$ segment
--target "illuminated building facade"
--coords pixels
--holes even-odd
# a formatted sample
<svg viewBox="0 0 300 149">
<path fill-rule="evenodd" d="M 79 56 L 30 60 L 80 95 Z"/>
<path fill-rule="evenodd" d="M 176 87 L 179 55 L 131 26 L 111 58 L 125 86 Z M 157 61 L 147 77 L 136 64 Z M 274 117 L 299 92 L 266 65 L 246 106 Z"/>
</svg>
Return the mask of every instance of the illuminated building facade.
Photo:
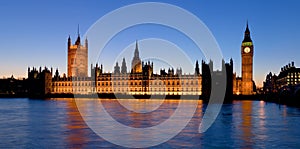
<svg viewBox="0 0 300 149">
<path fill-rule="evenodd" d="M 202 74 L 200 74 L 200 69 L 198 61 L 196 61 L 194 74 L 184 74 L 181 68 L 174 69 L 170 68 L 167 70 L 161 69 L 159 73 L 154 73 L 153 69 L 154 67 L 153 62 L 144 62 L 140 59 L 139 52 L 138 41 L 136 44 L 131 63 L 132 68 L 128 70 L 125 58 L 123 58 L 121 63 L 117 62 L 114 67 L 113 71 L 108 73 L 104 73 L 103 66 L 96 64 L 95 66 L 91 65 L 91 76 L 88 76 L 88 42 L 86 38 L 84 45 L 81 44 L 79 32 L 75 44 L 72 44 L 70 36 L 68 39 L 68 74 L 60 75 L 57 69 L 53 77 L 47 77 L 46 81 L 52 85 L 43 86 L 47 88 L 47 94 L 49 89 L 51 94 L 116 94 L 139 95 L 202 95 L 202 93 L 209 96 L 210 83 L 212 83 L 210 79 L 212 75 L 217 78 L 223 78 L 218 76 L 226 74 L 226 97 L 230 97 L 234 94 L 240 95 L 238 94 L 248 95 L 253 94 L 254 82 L 252 79 L 253 75 L 253 44 L 250 35 L 249 27 L 247 26 L 244 39 L 241 46 L 242 58 L 242 77 L 236 77 L 236 75 L 233 71 L 233 62 L 231 59 L 229 64 L 222 60 L 222 70 L 210 72 L 208 68 L 213 68 L 213 63 L 206 64 L 205 62 L 202 62 Z M 51 70 L 50 76 L 52 76 L 52 68 Z"/>
<path fill-rule="evenodd" d="M 254 48 L 253 43 L 250 36 L 250 31 L 248 27 L 248 22 L 247 25 L 244 36 L 244 39 L 241 46 L 242 67 L 241 90 L 241 94 L 246 95 L 250 95 L 254 94 L 253 89 L 254 86 L 253 81 L 253 62 Z"/>
<path fill-rule="evenodd" d="M 278 88 L 281 88 L 285 86 L 294 86 L 300 83 L 300 68 L 296 68 L 294 64 L 294 62 L 293 62 L 281 68 L 281 72 L 279 74 L 276 80 L 276 85 L 277 83 Z"/>
<path fill-rule="evenodd" d="M 86 38 L 84 44 L 81 44 L 80 34 L 78 29 L 78 36 L 76 41 L 73 45 L 70 37 L 69 35 L 68 42 L 68 46 L 67 44 L 68 52 L 68 59 L 67 63 L 68 71 L 68 77 L 87 77 L 88 75 L 88 41 Z"/>
<path fill-rule="evenodd" d="M 264 82 L 264 92 L 268 93 L 279 92 L 277 91 L 285 87 L 292 87 L 300 84 L 300 68 L 296 68 L 293 61 L 287 65 L 282 67 L 280 72 L 278 76 L 270 72 L 266 77 L 266 79 Z"/>
<path fill-rule="evenodd" d="M 56 71 L 53 79 L 52 80 L 52 94 L 90 94 L 94 93 L 107 94 L 115 94 L 146 95 L 201 95 L 201 85 L 202 77 L 199 71 L 199 65 L 197 61 L 196 66 L 194 74 L 182 74 L 182 69 L 180 68 L 175 71 L 171 68 L 166 72 L 164 69 L 160 70 L 160 74 L 155 74 L 153 71 L 153 62 L 142 62 L 139 57 L 138 43 L 135 48 L 134 57 L 132 61 L 133 67 L 130 73 L 127 72 L 127 68 L 125 58 L 123 59 L 121 68 L 117 62 L 112 73 L 103 73 L 103 66 L 96 64 L 95 68 L 91 64 L 91 77 L 68 77 L 59 75 L 58 71 Z"/>
</svg>

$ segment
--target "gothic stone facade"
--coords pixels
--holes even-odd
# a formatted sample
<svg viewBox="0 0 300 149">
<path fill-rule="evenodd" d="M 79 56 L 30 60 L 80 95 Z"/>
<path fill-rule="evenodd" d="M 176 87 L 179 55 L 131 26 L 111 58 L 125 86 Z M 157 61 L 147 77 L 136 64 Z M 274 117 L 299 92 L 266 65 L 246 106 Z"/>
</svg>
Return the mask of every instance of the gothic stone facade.
<svg viewBox="0 0 300 149">
<path fill-rule="evenodd" d="M 172 67 L 167 70 L 161 70 L 159 74 L 155 74 L 153 71 L 153 63 L 147 62 L 142 62 L 139 56 L 138 42 L 136 45 L 132 61 L 132 67 L 128 73 L 125 59 L 123 59 L 121 68 L 117 62 L 112 73 L 103 73 L 103 66 L 101 65 L 91 66 L 91 76 L 88 78 L 88 42 L 86 38 L 84 45 L 81 44 L 79 33 L 78 37 L 74 45 L 72 45 L 70 36 L 68 40 L 68 75 L 60 76 L 57 70 L 54 77 L 47 81 L 52 83 L 46 86 L 51 90 L 51 94 L 79 94 L 108 93 L 106 94 L 116 93 L 120 94 L 141 95 L 147 94 L 152 95 L 202 95 L 202 92 L 209 88 L 210 81 L 208 76 L 210 73 L 201 76 L 198 62 L 196 62 L 195 71 L 193 74 L 183 74 L 181 68 L 177 69 L 176 73 Z M 250 32 L 247 24 L 245 35 L 241 48 L 242 64 L 242 77 L 236 77 L 236 74 L 232 72 L 233 70 L 233 64 L 232 60 L 226 65 L 223 60 L 224 68 L 220 71 L 213 72 L 214 75 L 220 75 L 220 72 L 226 73 L 227 77 L 227 81 L 226 96 L 234 94 L 240 94 L 249 95 L 253 94 L 254 83 L 253 78 L 253 44 L 250 36 Z M 206 67 L 206 64 L 202 62 L 202 67 Z M 206 74 L 207 71 L 201 72 Z"/>
</svg>

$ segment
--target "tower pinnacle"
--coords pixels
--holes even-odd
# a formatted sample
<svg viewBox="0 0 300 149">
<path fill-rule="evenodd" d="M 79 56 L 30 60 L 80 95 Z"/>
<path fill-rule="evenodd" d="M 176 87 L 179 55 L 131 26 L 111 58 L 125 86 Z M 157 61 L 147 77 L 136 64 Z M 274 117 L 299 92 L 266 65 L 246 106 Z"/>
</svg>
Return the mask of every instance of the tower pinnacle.
<svg viewBox="0 0 300 149">
<path fill-rule="evenodd" d="M 138 41 L 136 39 L 136 47 L 135 48 L 134 57 L 139 58 L 139 54 L 138 45 Z"/>
<path fill-rule="evenodd" d="M 138 43 L 138 41 L 136 41 L 136 45 L 134 53 L 134 56 L 132 62 L 132 73 L 141 73 L 142 71 L 142 64 L 141 60 L 139 56 Z"/>
<path fill-rule="evenodd" d="M 80 36 L 80 27 L 78 23 L 78 29 L 77 32 L 79 38 Z"/>
<path fill-rule="evenodd" d="M 78 36 L 76 42 L 75 43 L 76 45 L 80 45 L 81 40 L 80 37 L 79 25 L 78 23 L 78 28 L 77 32 Z"/>
<path fill-rule="evenodd" d="M 72 46 L 71 45 L 71 38 L 69 34 L 68 41 L 68 47 Z"/>
<path fill-rule="evenodd" d="M 250 32 L 248 24 L 248 20 L 247 19 L 246 29 L 244 34 L 244 38 L 243 42 L 252 42 L 250 35 Z"/>
<path fill-rule="evenodd" d="M 247 21 L 245 33 L 249 33 L 250 35 L 250 32 L 248 24 L 248 19 Z"/>
</svg>

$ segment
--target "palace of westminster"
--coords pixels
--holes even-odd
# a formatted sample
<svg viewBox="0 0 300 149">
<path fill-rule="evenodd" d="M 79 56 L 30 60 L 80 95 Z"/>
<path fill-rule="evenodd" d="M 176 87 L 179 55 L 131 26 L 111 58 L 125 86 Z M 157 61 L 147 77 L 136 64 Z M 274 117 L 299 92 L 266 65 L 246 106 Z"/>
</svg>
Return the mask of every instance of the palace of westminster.
<svg viewBox="0 0 300 149">
<path fill-rule="evenodd" d="M 124 57 L 120 67 L 118 62 L 115 64 L 113 72 L 109 73 L 104 73 L 103 66 L 96 64 L 95 66 L 91 65 L 91 76 L 88 76 L 88 41 L 86 38 L 82 44 L 79 33 L 74 45 L 69 36 L 68 40 L 67 47 L 68 52 L 67 69 L 67 75 L 60 75 L 57 69 L 54 73 L 52 67 L 49 71 L 48 67 L 44 69 L 28 68 L 29 93 L 30 92 L 42 94 L 79 94 L 83 95 L 96 93 L 101 94 L 116 94 L 143 95 L 209 95 L 212 81 L 212 76 L 224 75 L 226 72 L 226 94 L 233 95 L 251 95 L 255 94 L 255 85 L 253 79 L 253 43 L 250 36 L 248 24 L 244 33 L 244 38 L 241 45 L 242 68 L 241 77 L 237 77 L 235 73 L 233 73 L 233 63 L 232 58 L 229 63 L 222 62 L 222 70 L 213 71 L 213 62 L 211 61 L 207 64 L 202 60 L 202 74 L 200 74 L 200 69 L 198 61 L 196 61 L 194 74 L 183 74 L 181 68 L 174 70 L 172 67 L 167 70 L 161 69 L 159 74 L 153 73 L 153 62 L 143 62 L 140 58 L 139 54 L 140 50 L 137 41 L 131 64 L 132 68 L 129 70 L 126 65 L 126 61 Z"/>
</svg>

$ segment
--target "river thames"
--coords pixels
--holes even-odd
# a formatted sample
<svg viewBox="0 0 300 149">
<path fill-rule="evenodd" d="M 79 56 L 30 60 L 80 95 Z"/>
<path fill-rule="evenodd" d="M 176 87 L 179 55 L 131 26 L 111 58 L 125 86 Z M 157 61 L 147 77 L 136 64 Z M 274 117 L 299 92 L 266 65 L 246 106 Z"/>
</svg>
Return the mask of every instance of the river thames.
<svg viewBox="0 0 300 149">
<path fill-rule="evenodd" d="M 300 131 L 299 127 L 300 119 L 300 109 L 272 103 L 267 103 L 263 101 L 244 101 L 235 101 L 231 104 L 223 104 L 222 108 L 216 120 L 206 132 L 202 133 L 198 133 L 198 128 L 207 105 L 199 101 L 196 111 L 188 125 L 177 135 L 170 140 L 162 144 L 150 148 L 300 148 Z M 90 129 L 84 121 L 79 112 L 76 103 L 74 99 L 56 99 L 42 100 L 20 99 L 0 99 L 0 148 L 123 148 L 123 147 L 113 144 L 103 139 Z M 160 124 L 171 116 L 178 105 L 179 100 L 166 100 L 161 103 L 160 107 L 152 112 L 146 113 L 152 105 L 153 110 L 156 108 L 153 103 L 162 101 L 136 100 L 123 100 L 122 102 L 137 108 L 145 113 L 138 113 L 127 110 L 119 104 L 118 100 L 101 100 L 108 113 L 120 123 L 133 127 L 144 128 L 154 126 Z M 192 104 L 188 100 L 182 104 Z M 113 135 L 118 135 L 116 131 L 112 131 Z M 138 134 L 129 134 L 133 136 Z"/>
</svg>

